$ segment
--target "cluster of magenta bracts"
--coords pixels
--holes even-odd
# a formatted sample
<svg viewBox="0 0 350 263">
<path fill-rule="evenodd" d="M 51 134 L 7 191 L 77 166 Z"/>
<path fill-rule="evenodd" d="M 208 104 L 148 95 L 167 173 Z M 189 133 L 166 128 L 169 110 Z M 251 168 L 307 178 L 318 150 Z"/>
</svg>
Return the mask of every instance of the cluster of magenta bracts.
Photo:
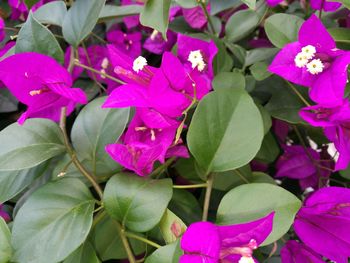
<svg viewBox="0 0 350 263">
<path fill-rule="evenodd" d="M 78 63 L 93 68 L 99 73 L 87 71 L 88 75 L 107 86 L 109 95 L 102 107 L 108 108 L 132 106 L 136 108 L 135 114 L 120 141 L 106 146 L 106 150 L 114 160 L 141 176 L 150 174 L 156 161 L 162 162 L 171 157 L 188 157 L 187 149 L 177 134 L 184 128 L 184 119 L 190 107 L 210 91 L 213 74 L 212 61 L 218 51 L 214 43 L 196 39 L 169 31 L 166 42 L 158 32 L 152 32 L 143 45 L 145 49 L 156 54 L 163 54 L 160 67 L 156 68 L 147 64 L 147 60 L 141 56 L 141 34 L 134 28 L 139 26 L 138 16 L 123 19 L 129 31 L 125 33 L 117 24 L 106 35 L 108 46 L 88 46 L 86 55 L 83 49 L 78 49 Z M 347 67 L 350 62 L 350 54 L 336 48 L 335 43 L 321 23 L 314 15 L 301 26 L 298 42 L 292 43 L 283 48 L 270 66 L 270 71 L 294 83 L 310 87 L 310 98 L 318 104 L 302 109 L 299 116 L 315 127 L 323 127 L 327 138 L 334 143 L 339 155 L 334 169 L 338 170 L 346 168 L 350 160 L 350 110 L 348 100 L 343 98 L 347 77 Z M 284 145 L 284 154 L 277 163 L 277 178 L 284 177 L 298 179 L 303 190 L 311 187 L 318 190 L 307 198 L 295 219 L 294 230 L 302 242 L 291 240 L 286 243 L 281 252 L 282 262 L 324 262 L 323 257 L 341 263 L 346 263 L 350 253 L 350 238 L 347 232 L 350 227 L 350 189 L 326 186 L 330 171 L 317 167 L 310 157 L 324 167 L 333 168 L 333 164 L 329 162 L 322 163 L 324 153 L 294 145 Z M 35 53 L 24 53 L 11 56 L 0 62 L 0 80 L 27 108 L 18 121 L 21 125 L 28 118 L 48 118 L 59 121 L 61 107 L 67 107 L 67 115 L 73 111 L 77 103 L 87 104 L 87 97 L 81 89 L 71 87 L 83 71 L 83 67 L 75 66 L 71 74 L 52 58 Z M 228 226 L 217 226 L 208 222 L 199 222 L 191 225 L 182 237 L 181 248 L 186 252 L 181 258 L 181 263 L 200 262 L 226 262 L 249 263 L 258 262 L 253 256 L 254 251 L 268 237 L 273 228 L 274 211 L 260 219 L 247 223 Z M 177 7 L 172 9 L 170 19 L 180 14 L 195 28 L 202 28 L 207 23 L 201 8 L 183 9 Z M 8 1 L 13 9 L 11 18 L 16 19 L 25 18 L 29 13 L 22 1 Z M 324 10 L 337 10 L 339 3 L 327 2 Z M 13 46 L 15 42 L 8 42 L 0 52 L 0 57 Z M 71 51 L 67 48 L 65 66 L 70 65 Z M 0 207 L 0 216 L 9 221 L 11 217 Z M 169 52 L 176 41 L 178 45 L 176 56 Z M 320 1 L 310 1 L 314 10 L 321 5 Z M 118 77 L 120 84 L 107 76 Z M 48 2 L 41 0 L 34 8 Z M 270 5 L 275 5 L 278 1 L 268 1 Z M 0 30 L 0 42 L 5 34 Z M 0 18 L 0 29 L 5 25 Z M 124 5 L 132 2 L 125 0 Z"/>
</svg>

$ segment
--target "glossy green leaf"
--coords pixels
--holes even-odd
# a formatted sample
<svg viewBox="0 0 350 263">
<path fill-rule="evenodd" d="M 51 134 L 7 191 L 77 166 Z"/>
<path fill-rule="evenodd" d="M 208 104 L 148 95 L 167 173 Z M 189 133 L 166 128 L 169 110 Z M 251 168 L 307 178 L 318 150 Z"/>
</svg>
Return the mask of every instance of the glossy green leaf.
<svg viewBox="0 0 350 263">
<path fill-rule="evenodd" d="M 164 214 L 160 222 L 159 223 L 159 227 L 161 232 L 164 239 L 167 244 L 172 243 L 179 239 L 186 230 L 187 228 L 183 221 L 171 211 L 167 209 Z"/>
<path fill-rule="evenodd" d="M 12 237 L 12 243 L 15 251 L 14 260 L 25 263 L 29 262 L 42 263 L 53 263 L 58 262 L 64 259 L 80 246 L 85 240 L 92 224 L 94 206 L 95 201 L 89 190 L 79 179 L 67 178 L 60 180 L 47 184 L 32 194 L 29 198 L 19 210 L 14 221 Z"/>
<path fill-rule="evenodd" d="M 145 4 L 140 16 L 140 23 L 145 26 L 150 27 L 162 33 L 164 38 L 165 40 L 166 38 L 166 32 L 168 27 L 169 21 L 169 13 L 171 2 L 171 0 L 148 0 Z"/>
<path fill-rule="evenodd" d="M 215 173 L 214 177 L 214 181 L 213 188 L 216 189 L 223 191 L 227 191 L 232 189 L 242 184 L 250 183 L 252 180 L 252 172 L 249 165 L 244 166 L 234 170 L 219 173 Z"/>
<path fill-rule="evenodd" d="M 201 220 L 202 210 L 197 200 L 194 196 L 194 195 L 189 192 L 185 190 L 179 189 L 174 189 L 172 198 L 169 204 L 169 209 L 181 218 L 184 222 L 184 223 L 188 225 L 194 222 L 199 221 Z"/>
<path fill-rule="evenodd" d="M 262 245 L 267 245 L 277 240 L 285 234 L 289 229 L 294 221 L 294 217 L 301 206 L 301 201 L 295 196 L 293 194 L 282 188 L 271 184 L 261 183 L 253 183 L 239 186 L 228 192 L 223 198 L 219 206 L 217 214 L 217 223 L 222 225 L 237 224 L 256 220 L 265 216 L 275 210 L 273 229 L 270 235 Z"/>
<path fill-rule="evenodd" d="M 37 177 L 41 176 L 47 167 L 47 162 L 40 165 L 29 169 L 14 171 L 4 171 L 0 172 L 0 203 L 4 203 L 4 202 L 9 200 L 15 196 L 23 190 L 33 182 Z"/>
<path fill-rule="evenodd" d="M 18 171 L 36 166 L 53 157 L 65 152 L 65 148 L 63 144 L 62 134 L 57 124 L 47 119 L 29 119 L 21 126 L 16 123 L 10 125 L 0 132 L 0 171 Z"/>
<path fill-rule="evenodd" d="M 256 80 L 260 81 L 265 79 L 272 75 L 273 74 L 269 72 L 268 69 L 269 64 L 265 62 L 261 62 L 261 61 L 253 64 L 250 68 L 251 73 Z"/>
<path fill-rule="evenodd" d="M 15 53 L 30 52 L 35 52 L 47 55 L 55 58 L 58 62 L 63 63 L 64 58 L 64 54 L 58 42 L 52 33 L 35 18 L 31 12 L 30 12 L 26 22 L 22 27 L 18 34 L 15 49 Z"/>
<path fill-rule="evenodd" d="M 193 8 L 199 5 L 198 1 L 196 0 L 175 0 L 177 4 L 178 3 L 181 7 L 188 8 Z"/>
<path fill-rule="evenodd" d="M 270 131 L 265 136 L 260 149 L 256 156 L 256 159 L 260 160 L 267 163 L 271 163 L 276 160 L 280 152 L 280 149 L 276 140 Z"/>
<path fill-rule="evenodd" d="M 122 17 L 140 14 L 143 9 L 143 6 L 139 5 L 133 5 L 119 6 L 109 5 L 105 5 L 102 9 L 100 14 L 99 15 L 99 20 L 103 20 L 101 21 Z"/>
<path fill-rule="evenodd" d="M 149 230 L 159 223 L 165 211 L 172 196 L 172 182 L 170 179 L 152 180 L 131 174 L 125 174 L 121 173 L 112 177 L 107 183 L 104 194 L 104 201 L 105 207 L 110 216 L 120 222 L 129 229 L 138 232 L 144 232 Z"/>
<path fill-rule="evenodd" d="M 46 4 L 37 9 L 33 14 L 36 19 L 42 23 L 47 24 L 53 25 L 62 26 L 63 21 L 65 16 L 67 13 L 67 8 L 64 2 L 62 1 L 55 1 Z"/>
<path fill-rule="evenodd" d="M 107 97 L 101 97 L 91 102 L 82 109 L 74 123 L 71 134 L 72 142 L 80 160 L 87 164 L 89 169 L 93 174 L 106 175 L 111 175 L 119 172 L 121 168 L 119 164 L 112 160 L 105 150 L 105 146 L 116 142 L 122 134 L 125 128 L 129 118 L 129 108 L 117 108 L 109 109 L 101 107 Z"/>
<path fill-rule="evenodd" d="M 253 159 L 260 147 L 263 137 L 263 124 L 260 112 L 249 95 L 244 91 L 240 89 L 227 89 L 212 92 L 201 100 L 195 112 L 187 135 L 188 147 L 198 163 L 207 173 L 212 172 L 220 172 L 235 169 L 244 165 Z"/>
<path fill-rule="evenodd" d="M 227 89 L 233 89 L 238 88 L 243 90 L 245 87 L 245 79 L 243 74 L 239 72 L 220 72 L 220 73 L 216 75 L 212 83 L 214 90 Z"/>
<path fill-rule="evenodd" d="M 265 31 L 269 39 L 276 47 L 281 48 L 287 44 L 291 42 L 297 41 L 299 29 L 304 21 L 303 19 L 295 15 L 280 13 L 282 14 L 275 14 L 266 19 L 264 26 L 265 26 Z"/>
<path fill-rule="evenodd" d="M 101 262 L 98 258 L 94 249 L 94 248 L 89 241 L 87 241 L 85 242 L 67 258 L 65 260 L 63 263 L 99 263 Z"/>
<path fill-rule="evenodd" d="M 217 74 L 221 72 L 228 72 L 232 70 L 233 65 L 233 61 L 224 44 L 223 41 L 216 39 L 214 39 L 216 47 L 217 45 L 218 51 L 213 61 L 213 65 L 214 73 Z M 222 30 L 218 30 L 219 33 Z"/>
<path fill-rule="evenodd" d="M 180 247 L 180 243 L 178 242 L 174 242 L 174 243 L 164 246 L 158 249 L 154 252 L 146 259 L 145 263 L 178 263 L 180 258 L 183 253 L 183 252 Z"/>
<path fill-rule="evenodd" d="M 88 36 L 95 26 L 102 9 L 105 3 L 105 0 L 76 0 L 73 5 L 69 10 L 63 21 L 62 28 L 63 36 L 67 42 L 75 47 L 77 47 L 81 41 Z"/>
<path fill-rule="evenodd" d="M 94 246 L 100 258 L 104 261 L 112 259 L 123 259 L 128 258 L 119 235 L 119 229 L 115 220 L 108 216 L 105 216 L 95 227 L 92 233 L 92 238 Z M 130 244 L 135 255 L 140 255 L 145 251 L 146 247 L 145 243 L 138 241 L 134 239 L 129 239 Z"/>
<path fill-rule="evenodd" d="M 240 40 L 245 37 L 255 29 L 259 23 L 260 19 L 259 15 L 254 11 L 250 10 L 243 10 L 237 12 L 233 14 L 227 22 L 226 27 L 226 36 L 229 42 L 236 42 Z"/>
<path fill-rule="evenodd" d="M 17 106 L 18 102 L 16 98 L 10 93 L 8 89 L 0 89 L 0 112 L 12 112 L 17 110 Z"/>
<path fill-rule="evenodd" d="M 244 63 L 244 66 L 247 67 L 254 64 L 254 63 L 266 60 L 268 60 L 274 57 L 279 50 L 276 48 L 257 48 L 255 49 L 254 49 L 247 51 Z"/>
<path fill-rule="evenodd" d="M 6 223 L 3 219 L 4 218 L 0 217 L 0 263 L 9 263 L 12 256 L 12 249 L 10 239 L 11 241 L 11 234 L 9 229 Z"/>
<path fill-rule="evenodd" d="M 24 2 L 29 10 L 30 9 L 32 9 L 30 8 L 39 1 L 36 0 L 24 0 Z"/>
<path fill-rule="evenodd" d="M 210 11 L 212 15 L 214 15 L 222 11 L 226 10 L 230 8 L 239 6 L 241 3 L 241 1 L 237 0 L 211 0 L 210 3 Z"/>
</svg>

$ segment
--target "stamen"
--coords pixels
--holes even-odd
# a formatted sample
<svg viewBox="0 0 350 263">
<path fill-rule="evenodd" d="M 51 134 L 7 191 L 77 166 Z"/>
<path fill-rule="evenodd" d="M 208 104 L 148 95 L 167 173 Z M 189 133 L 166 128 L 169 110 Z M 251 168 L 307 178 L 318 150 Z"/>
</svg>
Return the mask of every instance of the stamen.
<svg viewBox="0 0 350 263">
<path fill-rule="evenodd" d="M 108 58 L 104 57 L 106 58 L 103 58 L 101 65 L 101 66 L 103 69 L 107 69 L 108 65 L 109 65 L 109 61 Z"/>
<path fill-rule="evenodd" d="M 29 92 L 30 96 L 32 96 L 39 95 L 48 91 L 50 91 L 46 88 L 42 88 L 44 89 L 34 90 L 33 90 Z"/>
<path fill-rule="evenodd" d="M 155 131 L 152 129 L 150 130 L 151 134 L 151 140 L 154 141 L 156 140 Z"/>
<path fill-rule="evenodd" d="M 103 80 L 104 79 L 107 77 L 103 74 L 106 74 L 106 73 L 105 69 L 101 69 L 100 71 L 102 74 L 100 74 L 100 76 Z"/>
<path fill-rule="evenodd" d="M 147 127 L 135 127 L 135 131 L 143 131 L 147 130 Z"/>
<path fill-rule="evenodd" d="M 140 70 L 144 70 L 142 69 L 147 65 L 147 61 L 144 57 L 140 56 L 136 58 L 133 63 L 133 70 L 138 73 L 139 73 Z"/>
<path fill-rule="evenodd" d="M 151 35 L 150 38 L 153 42 L 154 41 L 159 32 L 160 31 L 154 30 Z"/>
<path fill-rule="evenodd" d="M 313 60 L 307 64 L 307 71 L 311 73 L 312 75 L 316 75 L 322 72 L 323 72 L 324 66 L 324 65 L 320 59 L 315 59 Z"/>
</svg>

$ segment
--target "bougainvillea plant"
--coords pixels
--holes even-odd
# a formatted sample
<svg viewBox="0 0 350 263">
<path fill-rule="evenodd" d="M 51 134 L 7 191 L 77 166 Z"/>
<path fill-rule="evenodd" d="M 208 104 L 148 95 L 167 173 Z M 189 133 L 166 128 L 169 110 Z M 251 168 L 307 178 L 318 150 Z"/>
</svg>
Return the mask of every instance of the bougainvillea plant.
<svg viewBox="0 0 350 263">
<path fill-rule="evenodd" d="M 348 263 L 350 256 L 350 111 L 349 95 L 350 33 L 350 6 L 349 1 L 309 0 L 91 0 L 0 0 L 0 263 L 100 263 L 104 262 L 157 263 L 316 263 L 325 262 Z"/>
</svg>

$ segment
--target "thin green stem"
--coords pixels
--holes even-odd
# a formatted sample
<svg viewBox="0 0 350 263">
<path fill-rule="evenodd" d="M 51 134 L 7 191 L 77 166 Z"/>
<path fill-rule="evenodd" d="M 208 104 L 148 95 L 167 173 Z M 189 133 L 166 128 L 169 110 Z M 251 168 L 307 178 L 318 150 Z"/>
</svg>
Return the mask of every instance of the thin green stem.
<svg viewBox="0 0 350 263">
<path fill-rule="evenodd" d="M 136 260 L 134 256 L 130 245 L 128 240 L 126 236 L 126 232 L 124 228 L 123 228 L 119 222 L 116 222 L 117 224 L 119 234 L 125 250 L 126 251 L 129 262 L 130 263 L 136 263 Z"/>
<path fill-rule="evenodd" d="M 81 173 L 83 175 L 89 180 L 99 196 L 102 201 L 103 193 L 101 188 L 99 185 L 96 180 L 85 168 L 80 162 L 76 156 L 74 150 L 69 141 L 69 138 L 67 133 L 66 124 L 67 107 L 61 107 L 61 112 L 59 126 L 62 132 L 65 146 L 66 146 L 67 151 L 76 167 Z M 68 66 L 68 71 L 71 72 L 74 66 L 74 50 L 72 50 L 70 60 L 70 62 Z"/>
<path fill-rule="evenodd" d="M 177 157 L 171 157 L 173 158 L 169 158 L 166 162 L 155 169 L 149 176 L 150 178 L 151 176 L 151 178 L 160 174 L 168 168 L 173 162 L 176 158 Z"/>
<path fill-rule="evenodd" d="M 210 173 L 207 180 L 207 185 L 204 202 L 203 208 L 203 212 L 202 221 L 207 221 L 208 217 L 209 207 L 210 201 L 213 185 L 214 175 L 211 173 Z"/>
<path fill-rule="evenodd" d="M 103 210 L 98 213 L 97 214 L 94 218 L 93 220 L 92 229 L 100 222 L 105 218 L 106 215 L 107 217 L 107 212 L 104 210 Z"/>
<path fill-rule="evenodd" d="M 176 189 L 185 189 L 200 188 L 206 188 L 208 186 L 207 183 L 203 183 L 201 184 L 185 185 L 173 185 L 173 188 Z"/>
<path fill-rule="evenodd" d="M 213 24 L 212 20 L 208 12 L 207 7 L 205 3 L 206 2 L 204 2 L 200 0 L 197 1 L 200 3 L 200 4 L 207 19 L 209 26 L 211 30 L 214 35 L 216 34 L 215 28 Z"/>
<path fill-rule="evenodd" d="M 250 183 L 248 179 L 246 179 L 242 173 L 237 169 L 234 170 L 234 171 L 245 183 L 249 184 Z"/>
<path fill-rule="evenodd" d="M 76 66 L 81 67 L 85 69 L 95 73 L 103 76 L 120 84 L 124 84 L 126 83 L 114 77 L 109 75 L 106 73 L 96 70 L 93 68 L 80 63 L 78 60 L 75 60 L 74 63 Z"/>
<path fill-rule="evenodd" d="M 127 237 L 138 240 L 147 244 L 148 244 L 153 247 L 157 248 L 157 249 L 161 247 L 162 246 L 150 240 L 143 237 L 130 232 L 125 232 L 126 237 Z"/>
<path fill-rule="evenodd" d="M 288 81 L 285 82 L 289 85 L 289 86 L 299 98 L 306 106 L 311 106 L 307 101 L 302 95 L 296 88 L 294 85 L 293 85 Z"/>
</svg>

